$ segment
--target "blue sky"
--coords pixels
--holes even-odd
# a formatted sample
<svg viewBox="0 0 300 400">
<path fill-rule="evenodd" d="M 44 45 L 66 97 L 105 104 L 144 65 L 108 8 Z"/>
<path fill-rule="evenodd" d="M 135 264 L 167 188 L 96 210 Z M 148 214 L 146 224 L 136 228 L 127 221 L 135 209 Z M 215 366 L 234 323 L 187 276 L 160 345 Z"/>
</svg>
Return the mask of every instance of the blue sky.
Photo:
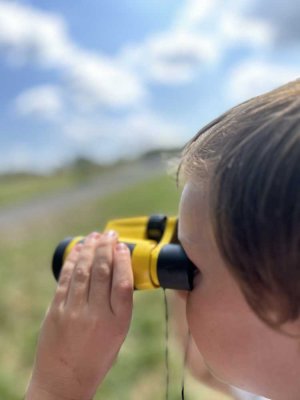
<svg viewBox="0 0 300 400">
<path fill-rule="evenodd" d="M 224 111 L 242 101 L 298 77 L 300 62 L 300 5 L 296 1 L 252 0 L 153 0 L 149 1 L 117 0 L 59 0 L 0 1 L 0 150 L 0 172 L 22 170 L 47 172 L 79 156 L 89 157 L 99 162 L 111 162 L 121 157 L 132 157 L 149 149 L 181 146 L 194 135 L 199 128 Z"/>
</svg>

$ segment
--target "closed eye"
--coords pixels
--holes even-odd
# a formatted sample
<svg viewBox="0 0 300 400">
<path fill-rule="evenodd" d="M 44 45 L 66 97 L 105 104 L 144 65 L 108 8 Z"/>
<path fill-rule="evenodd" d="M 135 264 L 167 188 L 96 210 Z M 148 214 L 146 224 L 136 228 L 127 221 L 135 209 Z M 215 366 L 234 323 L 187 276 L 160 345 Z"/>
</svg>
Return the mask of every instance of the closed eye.
<svg viewBox="0 0 300 400">
<path fill-rule="evenodd" d="M 200 270 L 200 269 L 191 256 L 190 256 L 188 248 L 186 247 L 181 243 L 181 245 L 186 255 L 190 261 L 194 264 L 196 268 Z"/>
<path fill-rule="evenodd" d="M 181 242 L 181 245 L 188 259 L 192 262 L 195 267 L 195 268 L 193 271 L 193 287 L 194 287 L 199 284 L 199 281 L 203 279 L 202 274 L 202 272 L 200 268 L 193 260 L 188 253 L 188 252 Z"/>
</svg>

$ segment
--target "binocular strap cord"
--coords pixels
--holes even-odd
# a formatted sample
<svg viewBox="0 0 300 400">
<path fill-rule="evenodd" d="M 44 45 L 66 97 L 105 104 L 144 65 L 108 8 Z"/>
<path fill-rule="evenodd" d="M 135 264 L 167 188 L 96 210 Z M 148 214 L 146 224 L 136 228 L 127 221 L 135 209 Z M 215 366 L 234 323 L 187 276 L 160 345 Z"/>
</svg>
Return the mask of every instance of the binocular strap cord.
<svg viewBox="0 0 300 400">
<path fill-rule="evenodd" d="M 166 400 L 170 399 L 169 398 L 169 322 L 168 309 L 168 305 L 166 293 L 166 289 L 163 289 L 164 296 L 165 314 L 165 340 L 166 344 L 165 349 L 165 360 L 166 380 Z"/>
<path fill-rule="evenodd" d="M 165 333 L 165 339 L 166 343 L 165 352 L 165 360 L 166 380 L 166 395 L 165 399 L 168 400 L 169 398 L 169 325 L 168 304 L 167 297 L 165 288 L 164 290 L 163 288 L 164 297 L 165 311 L 165 320 L 166 324 Z M 191 338 L 190 334 L 190 330 L 188 330 L 185 346 L 184 359 L 182 375 L 181 380 L 181 400 L 185 400 L 185 386 L 184 388 L 185 383 L 186 371 L 187 361 L 189 350 L 190 338 Z"/>
<path fill-rule="evenodd" d="M 185 387 L 185 382 L 187 362 L 189 351 L 190 340 L 191 336 L 190 334 L 190 330 L 188 330 L 185 346 L 184 361 L 182 373 L 181 386 L 181 400 L 183 400 L 185 399 L 185 395 L 184 391 Z"/>
</svg>

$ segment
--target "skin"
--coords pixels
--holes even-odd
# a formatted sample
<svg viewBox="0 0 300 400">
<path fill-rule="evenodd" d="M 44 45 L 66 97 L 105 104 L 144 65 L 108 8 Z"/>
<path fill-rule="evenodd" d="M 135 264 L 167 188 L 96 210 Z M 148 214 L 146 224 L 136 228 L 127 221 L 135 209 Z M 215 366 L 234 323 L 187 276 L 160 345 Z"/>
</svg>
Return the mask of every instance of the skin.
<svg viewBox="0 0 300 400">
<path fill-rule="evenodd" d="M 83 245 L 75 247 L 64 264 L 54 297 L 46 313 L 40 332 L 34 365 L 25 400 L 90 400 L 113 364 L 128 332 L 132 314 L 133 280 L 130 253 L 126 246 L 119 249 L 117 234 L 105 234 L 91 233 Z M 195 277 L 194 288 L 187 296 L 186 305 L 187 320 L 194 341 L 209 371 L 221 381 L 275 400 L 299 400 L 300 386 L 300 359 L 299 341 L 275 331 L 263 323 L 248 306 L 236 282 L 229 272 L 220 255 L 214 241 L 208 214 L 207 190 L 188 182 L 184 188 L 180 205 L 179 226 L 179 238 L 188 256 L 199 269 L 199 274 Z M 299 321 L 284 327 L 291 332 L 300 334 Z"/>
<path fill-rule="evenodd" d="M 64 264 L 53 300 L 47 311 L 40 333 L 32 376 L 27 389 L 26 400 L 87 400 L 92 399 L 98 387 L 111 367 L 125 338 L 129 328 L 132 310 L 133 282 L 130 253 L 126 245 L 117 246 L 117 235 L 111 232 L 107 234 L 91 233 L 83 244 L 74 248 Z"/>
<path fill-rule="evenodd" d="M 219 379 L 224 382 L 275 400 L 294 400 L 299 399 L 300 387 L 299 375 L 300 371 L 300 356 L 299 339 L 292 338 L 272 329 L 262 322 L 248 305 L 237 283 L 224 263 L 215 243 L 209 216 L 208 192 L 207 187 L 196 186 L 190 181 L 185 186 L 181 198 L 178 236 L 188 256 L 200 270 L 194 281 L 194 288 L 187 296 L 186 314 L 191 334 L 209 370 Z M 300 334 L 299 321 L 285 325 L 284 330 Z"/>
<path fill-rule="evenodd" d="M 178 341 L 181 345 L 184 353 L 187 352 L 185 356 L 186 358 L 186 365 L 193 376 L 196 379 L 203 384 L 218 392 L 226 394 L 228 399 L 240 400 L 241 398 L 234 395 L 230 386 L 215 378 L 207 368 L 199 351 L 193 339 L 189 334 L 189 330 L 186 318 L 186 303 L 188 292 L 179 291 L 174 293 L 170 298 L 171 314 L 174 318 L 176 334 Z"/>
</svg>

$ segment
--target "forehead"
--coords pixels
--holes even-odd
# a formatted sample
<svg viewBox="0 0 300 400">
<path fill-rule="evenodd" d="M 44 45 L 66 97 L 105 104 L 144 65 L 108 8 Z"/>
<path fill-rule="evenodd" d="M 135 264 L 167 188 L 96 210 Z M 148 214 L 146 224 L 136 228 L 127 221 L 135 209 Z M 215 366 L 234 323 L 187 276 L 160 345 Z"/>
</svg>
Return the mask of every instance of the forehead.
<svg viewBox="0 0 300 400">
<path fill-rule="evenodd" d="M 208 192 L 208 188 L 207 184 L 200 185 L 189 182 L 184 187 L 181 197 L 179 209 L 179 213 L 178 236 L 180 241 L 184 244 L 192 245 L 197 243 L 204 238 L 202 237 L 207 235 L 208 231 L 210 230 L 209 215 Z"/>
</svg>

